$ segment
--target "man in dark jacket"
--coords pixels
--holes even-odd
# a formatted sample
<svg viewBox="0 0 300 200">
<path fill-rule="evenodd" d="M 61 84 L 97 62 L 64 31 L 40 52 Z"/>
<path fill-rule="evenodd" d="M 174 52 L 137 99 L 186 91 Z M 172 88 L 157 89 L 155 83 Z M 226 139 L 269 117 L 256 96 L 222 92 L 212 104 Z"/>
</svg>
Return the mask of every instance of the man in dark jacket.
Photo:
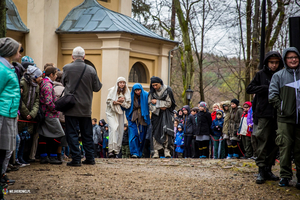
<svg viewBox="0 0 300 200">
<path fill-rule="evenodd" d="M 77 89 L 74 95 L 76 100 L 75 106 L 65 112 L 66 135 L 68 143 L 72 153 L 72 161 L 67 163 L 68 166 L 81 166 L 81 159 L 79 147 L 78 142 L 78 134 L 75 127 L 79 124 L 81 134 L 83 143 L 83 147 L 85 151 L 86 160 L 82 164 L 95 164 L 94 158 L 93 135 L 91 117 L 91 108 L 93 96 L 93 92 L 97 92 L 101 89 L 102 85 L 98 77 L 95 69 L 91 66 L 84 63 L 85 53 L 84 49 L 81 47 L 77 47 L 73 49 L 72 57 L 74 62 L 63 67 L 63 73 L 62 82 L 65 87 L 65 94 L 70 94 L 74 89 L 86 65 L 85 71 Z"/>
<path fill-rule="evenodd" d="M 257 156 L 256 163 L 259 168 L 259 175 L 256 181 L 257 184 L 261 184 L 265 182 L 265 180 L 276 180 L 280 179 L 271 172 L 271 167 L 275 164 L 275 160 L 278 149 L 275 143 L 277 125 L 276 114 L 275 110 L 272 105 L 268 101 L 268 91 L 269 87 L 273 74 L 274 74 L 283 68 L 283 62 L 281 56 L 277 51 L 271 51 L 265 56 L 263 69 L 258 72 L 248 86 L 246 90 L 247 94 L 256 94 L 256 103 L 255 109 L 253 108 L 254 115 L 258 120 L 258 126 L 257 131 L 255 134 L 258 142 L 257 149 Z"/>
<path fill-rule="evenodd" d="M 280 153 L 280 175 L 281 179 L 279 183 L 280 186 L 289 186 L 289 181 L 293 175 L 291 163 L 291 155 L 293 151 L 294 160 L 297 169 L 296 176 L 298 180 L 296 185 L 297 189 L 300 189 L 300 174 L 299 170 L 300 164 L 300 130 L 299 119 L 300 97 L 300 93 L 299 89 L 300 85 L 300 71 L 299 61 L 300 55 L 298 51 L 295 47 L 291 47 L 283 50 L 283 57 L 285 68 L 282 70 L 274 74 L 271 81 L 269 89 L 269 101 L 274 107 L 277 111 L 278 130 L 277 131 L 276 143 L 279 147 Z"/>
</svg>

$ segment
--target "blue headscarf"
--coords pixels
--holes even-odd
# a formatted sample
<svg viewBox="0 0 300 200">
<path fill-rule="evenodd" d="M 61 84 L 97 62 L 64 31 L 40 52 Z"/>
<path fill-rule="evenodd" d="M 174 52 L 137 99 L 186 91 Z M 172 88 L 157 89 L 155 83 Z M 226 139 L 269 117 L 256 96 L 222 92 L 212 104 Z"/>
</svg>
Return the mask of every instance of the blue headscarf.
<svg viewBox="0 0 300 200">
<path fill-rule="evenodd" d="M 145 91 L 140 83 L 135 83 L 132 89 L 131 94 L 131 106 L 130 108 L 126 110 L 126 116 L 128 121 L 130 121 L 132 116 L 132 113 L 134 105 L 134 96 L 135 92 L 133 92 L 137 89 L 140 89 L 141 91 L 140 98 L 141 112 L 142 116 L 147 124 L 148 126 L 150 123 L 149 109 L 148 102 L 148 92 Z"/>
</svg>

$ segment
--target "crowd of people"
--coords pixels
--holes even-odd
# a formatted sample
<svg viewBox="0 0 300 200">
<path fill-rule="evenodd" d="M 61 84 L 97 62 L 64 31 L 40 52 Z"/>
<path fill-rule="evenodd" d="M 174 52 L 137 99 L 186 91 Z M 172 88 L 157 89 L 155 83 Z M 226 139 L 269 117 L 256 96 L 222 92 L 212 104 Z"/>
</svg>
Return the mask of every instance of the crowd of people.
<svg viewBox="0 0 300 200">
<path fill-rule="evenodd" d="M 130 91 L 126 78 L 120 77 L 116 80 L 116 84 L 109 90 L 106 102 L 106 120 L 91 119 L 91 109 L 93 93 L 100 91 L 102 85 L 94 68 L 84 62 L 85 52 L 82 47 L 74 47 L 72 55 L 73 62 L 64 66 L 62 72 L 52 63 L 47 63 L 42 71 L 29 56 L 21 56 L 23 49 L 21 45 L 12 38 L 0 38 L 0 158 L 1 188 L 5 187 L 16 182 L 7 177 L 6 173 L 27 166 L 39 159 L 40 164 L 62 164 L 65 156 L 72 159 L 66 166 L 79 167 L 83 164 L 90 165 L 95 165 L 95 158 L 155 158 L 244 159 L 254 159 L 259 169 L 259 173 L 255 183 L 261 184 L 268 180 L 279 180 L 271 171 L 277 156 L 280 161 L 280 179 L 279 186 L 288 186 L 293 174 L 291 163 L 293 159 L 296 166 L 297 186 L 300 190 L 300 176 L 298 170 L 300 163 L 300 138 L 299 134 L 300 84 L 299 53 L 297 49 L 292 47 L 284 50 L 282 58 L 278 52 L 272 51 L 266 54 L 263 69 L 258 72 L 246 89 L 246 93 L 253 94 L 253 102 L 246 101 L 242 105 L 238 99 L 234 99 L 213 104 L 211 112 L 206 102 L 200 101 L 197 106 L 192 108 L 188 104 L 175 111 L 176 105 L 172 90 L 161 78 L 154 76 L 150 78 L 150 92 L 145 91 L 141 84 L 135 83 Z M 62 112 L 58 111 L 57 100 L 67 95 L 74 97 L 76 103 Z"/>
</svg>

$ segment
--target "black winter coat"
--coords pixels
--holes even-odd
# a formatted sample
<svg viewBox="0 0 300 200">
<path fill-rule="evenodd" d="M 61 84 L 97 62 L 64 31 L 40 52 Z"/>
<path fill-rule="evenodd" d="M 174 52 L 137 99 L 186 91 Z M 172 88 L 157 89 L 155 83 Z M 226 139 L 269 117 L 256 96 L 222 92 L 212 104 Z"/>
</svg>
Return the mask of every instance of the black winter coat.
<svg viewBox="0 0 300 200">
<path fill-rule="evenodd" d="M 276 113 L 275 109 L 273 107 L 268 101 L 268 95 L 269 87 L 273 74 L 282 69 L 284 65 L 281 56 L 278 52 L 274 51 L 270 51 L 272 52 L 267 53 L 265 58 L 264 63 L 263 69 L 258 72 L 257 72 L 255 76 L 246 89 L 247 94 L 256 94 L 256 108 L 252 111 L 255 113 L 255 117 L 258 118 L 271 118 L 275 117 Z M 276 72 L 271 71 L 268 67 L 268 59 L 274 54 L 278 56 L 281 60 L 278 68 Z"/>
<path fill-rule="evenodd" d="M 195 132 L 195 135 L 210 135 L 211 133 L 211 127 L 210 129 L 212 122 L 211 113 L 207 111 L 208 112 L 201 111 L 199 112 L 198 112 L 196 116 L 197 116 L 197 128 Z"/>
</svg>

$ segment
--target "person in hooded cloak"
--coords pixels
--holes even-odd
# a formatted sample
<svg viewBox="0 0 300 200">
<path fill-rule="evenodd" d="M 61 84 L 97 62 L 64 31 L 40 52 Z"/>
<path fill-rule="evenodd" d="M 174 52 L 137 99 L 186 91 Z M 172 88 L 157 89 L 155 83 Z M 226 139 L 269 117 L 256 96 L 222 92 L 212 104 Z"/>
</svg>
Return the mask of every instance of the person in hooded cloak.
<svg viewBox="0 0 300 200">
<path fill-rule="evenodd" d="M 115 86 L 109 89 L 109 93 L 106 102 L 107 105 L 106 110 L 107 121 L 109 125 L 109 150 L 108 150 L 110 158 L 115 157 L 118 155 L 121 149 L 124 127 L 124 110 L 129 108 L 131 104 L 130 90 L 129 90 L 127 86 L 126 79 L 123 77 L 118 77 L 117 81 Z"/>
<path fill-rule="evenodd" d="M 143 153 L 143 150 L 145 142 L 145 138 L 147 131 L 147 127 L 150 123 L 149 109 L 148 102 L 148 92 L 146 92 L 143 88 L 141 84 L 137 83 L 133 86 L 131 93 L 131 104 L 130 108 L 126 111 L 126 116 L 128 121 L 129 135 L 129 146 L 132 159 L 133 158 L 141 158 Z"/>
</svg>

